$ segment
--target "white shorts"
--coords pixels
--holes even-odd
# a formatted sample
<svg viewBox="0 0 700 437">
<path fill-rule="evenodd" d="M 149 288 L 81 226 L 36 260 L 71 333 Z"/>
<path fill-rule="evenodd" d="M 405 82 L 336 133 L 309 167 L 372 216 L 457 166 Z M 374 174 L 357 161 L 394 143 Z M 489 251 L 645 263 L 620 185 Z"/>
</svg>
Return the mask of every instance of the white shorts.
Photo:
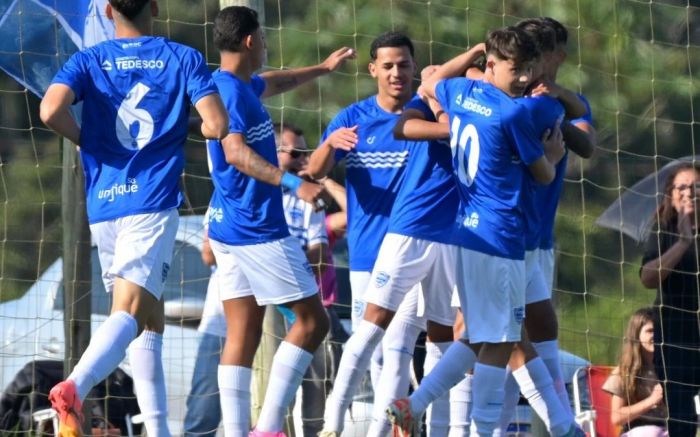
<svg viewBox="0 0 700 437">
<path fill-rule="evenodd" d="M 453 291 L 455 290 L 455 260 L 457 247 L 441 243 L 396 234 L 388 233 L 383 239 L 365 296 L 366 301 L 393 311 L 397 311 L 407 295 L 416 285 L 420 285 L 419 292 L 422 296 L 423 308 L 418 309 L 418 315 L 423 316 L 428 320 L 447 326 L 453 326 L 456 314 L 455 310 L 451 305 Z"/>
<path fill-rule="evenodd" d="M 280 304 L 297 301 L 318 294 L 318 289 L 311 268 L 298 240 L 290 236 L 282 239 L 259 244 L 245 245 L 229 245 L 210 239 L 210 243 L 216 259 L 220 285 L 219 294 L 222 300 L 254 296 L 259 305 Z"/>
<path fill-rule="evenodd" d="M 545 282 L 548 287 L 550 291 L 550 299 L 554 285 L 555 259 L 554 248 L 551 249 L 537 249 L 538 256 L 541 270 L 543 274 Z"/>
<path fill-rule="evenodd" d="M 363 318 L 366 305 L 364 297 L 371 277 L 371 272 L 359 271 L 350 271 L 350 279 L 352 298 L 352 311 L 351 315 L 352 327 L 353 333 L 359 323 Z M 423 330 L 426 330 L 426 319 L 418 315 L 419 297 L 421 295 L 420 288 L 420 284 L 416 284 L 406 295 L 405 299 L 399 306 L 393 320 L 399 320 Z"/>
<path fill-rule="evenodd" d="M 459 247 L 458 254 L 457 286 L 467 329 L 469 339 L 471 343 L 492 343 L 515 342 L 521 340 L 521 329 L 525 314 L 525 291 L 526 285 L 525 262 L 521 260 L 514 260 L 489 255 Z"/>
<path fill-rule="evenodd" d="M 93 240 L 97 246 L 105 290 L 112 292 L 115 278 L 120 277 L 144 288 L 156 298 L 160 300 L 171 262 L 179 220 L 178 210 L 174 209 L 165 211 L 127 216 L 90 225 Z"/>
<path fill-rule="evenodd" d="M 539 250 L 525 251 L 526 281 L 527 281 L 526 296 L 526 304 L 534 303 L 551 299 L 551 288 L 548 286 L 541 267 Z"/>
</svg>

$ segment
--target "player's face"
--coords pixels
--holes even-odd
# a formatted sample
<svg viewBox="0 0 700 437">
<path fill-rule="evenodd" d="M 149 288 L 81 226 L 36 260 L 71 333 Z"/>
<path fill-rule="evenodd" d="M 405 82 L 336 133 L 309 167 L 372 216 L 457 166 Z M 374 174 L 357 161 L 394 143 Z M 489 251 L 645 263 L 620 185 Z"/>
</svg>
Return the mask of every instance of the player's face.
<svg viewBox="0 0 700 437">
<path fill-rule="evenodd" d="M 280 170 L 287 171 L 296 174 L 300 171 L 305 169 L 308 163 L 308 148 L 303 136 L 296 135 L 293 131 L 284 130 L 280 137 L 280 143 L 278 146 L 278 159 Z"/>
<path fill-rule="evenodd" d="M 408 47 L 403 46 L 401 47 L 382 47 L 377 50 L 377 56 L 375 60 L 369 64 L 370 75 L 377 80 L 379 94 L 392 97 L 397 99 L 408 98 L 412 95 L 413 91 L 412 82 L 416 70 L 416 66 Z"/>
<path fill-rule="evenodd" d="M 518 64 L 511 60 L 505 60 L 490 56 L 487 62 L 487 69 L 491 69 L 493 80 L 493 84 L 498 88 L 507 94 L 513 97 L 517 97 L 522 96 L 526 89 L 533 79 L 533 62 Z"/>
<path fill-rule="evenodd" d="M 259 27 L 256 31 L 251 34 L 252 41 L 251 54 L 251 60 L 254 70 L 258 70 L 264 65 L 267 60 L 267 49 L 265 36 L 264 31 Z"/>
<path fill-rule="evenodd" d="M 639 339 L 640 345 L 645 352 L 653 353 L 654 349 L 654 345 L 653 341 L 654 337 L 654 325 L 651 321 L 644 324 L 641 329 L 639 335 Z"/>
<path fill-rule="evenodd" d="M 671 191 L 671 202 L 673 207 L 679 214 L 684 213 L 690 213 L 696 210 L 697 192 L 700 187 L 696 187 L 700 180 L 696 171 L 692 169 L 688 169 L 679 172 L 674 178 L 673 183 L 673 187 Z"/>
</svg>

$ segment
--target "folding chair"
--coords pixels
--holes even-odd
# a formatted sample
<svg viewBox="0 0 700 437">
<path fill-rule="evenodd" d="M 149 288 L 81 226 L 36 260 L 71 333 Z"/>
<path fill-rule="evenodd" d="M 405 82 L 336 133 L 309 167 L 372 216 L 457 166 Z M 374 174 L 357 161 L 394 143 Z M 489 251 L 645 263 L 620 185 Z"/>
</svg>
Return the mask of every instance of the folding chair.
<svg viewBox="0 0 700 437">
<path fill-rule="evenodd" d="M 573 379 L 574 404 L 577 423 L 587 432 L 590 437 L 618 437 L 620 434 L 620 428 L 612 424 L 611 417 L 611 395 L 601 389 L 614 367 L 608 366 L 592 365 L 578 368 L 574 374 Z M 587 384 L 588 404 L 582 401 L 585 399 L 579 385 L 582 378 L 586 378 Z M 584 410 L 584 406 L 589 408 Z"/>
</svg>

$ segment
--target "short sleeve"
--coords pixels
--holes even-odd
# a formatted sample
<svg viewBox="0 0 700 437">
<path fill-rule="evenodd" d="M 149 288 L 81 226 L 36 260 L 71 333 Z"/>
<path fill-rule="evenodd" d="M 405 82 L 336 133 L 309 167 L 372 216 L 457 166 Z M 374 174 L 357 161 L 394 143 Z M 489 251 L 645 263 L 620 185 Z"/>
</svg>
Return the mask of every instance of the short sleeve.
<svg viewBox="0 0 700 437">
<path fill-rule="evenodd" d="M 536 133 L 531 114 L 529 114 L 527 106 L 523 104 L 515 104 L 504 109 L 502 124 L 505 134 L 515 147 L 517 153 L 525 165 L 530 165 L 539 159 L 544 155 L 544 150 L 540 139 Z"/>
<path fill-rule="evenodd" d="M 405 105 L 404 110 L 416 110 L 420 112 L 424 115 L 425 120 L 431 121 L 435 121 L 435 117 L 432 111 L 428 105 L 418 96 L 415 96 Z"/>
<path fill-rule="evenodd" d="M 603 390 L 615 396 L 624 397 L 623 387 L 622 380 L 619 374 L 619 368 L 615 368 L 611 373 L 605 382 L 602 387 Z"/>
<path fill-rule="evenodd" d="M 266 82 L 261 76 L 255 75 L 251 77 L 251 80 L 250 84 L 252 89 L 256 96 L 260 97 L 264 93 L 266 86 Z"/>
<path fill-rule="evenodd" d="M 320 244 L 328 244 L 328 240 L 325 223 L 325 211 L 311 211 L 307 232 L 308 242 L 308 247 Z"/>
<path fill-rule="evenodd" d="M 449 99 L 450 93 L 449 84 L 460 79 L 445 79 L 447 80 L 442 80 L 437 83 L 435 89 L 435 93 L 436 99 L 443 109 L 449 113 L 451 108 L 449 107 L 450 97 Z"/>
<path fill-rule="evenodd" d="M 83 52 L 77 52 L 71 56 L 65 64 L 61 68 L 51 82 L 53 84 L 62 84 L 68 86 L 72 90 L 75 95 L 75 103 L 83 100 L 84 94 L 84 87 L 85 79 L 90 76 L 86 64 L 86 54 Z"/>
<path fill-rule="evenodd" d="M 573 124 L 584 122 L 588 123 L 593 126 L 593 121 L 591 109 L 590 104 L 586 97 L 581 94 L 576 94 L 579 98 L 584 104 L 586 108 L 586 113 L 582 117 L 570 120 L 570 123 Z"/>
<path fill-rule="evenodd" d="M 217 93 L 218 90 L 212 78 L 211 72 L 208 67 L 204 58 L 200 52 L 194 49 L 187 50 L 188 61 L 185 63 L 188 67 L 187 76 L 187 93 L 191 102 L 195 104 L 203 97 L 207 95 Z"/>
<path fill-rule="evenodd" d="M 245 134 L 247 130 L 246 120 L 247 110 L 247 105 L 245 101 L 243 90 L 240 88 L 241 82 L 227 80 L 227 83 L 216 82 L 220 85 L 219 88 L 222 99 L 229 115 L 229 133 Z"/>
</svg>

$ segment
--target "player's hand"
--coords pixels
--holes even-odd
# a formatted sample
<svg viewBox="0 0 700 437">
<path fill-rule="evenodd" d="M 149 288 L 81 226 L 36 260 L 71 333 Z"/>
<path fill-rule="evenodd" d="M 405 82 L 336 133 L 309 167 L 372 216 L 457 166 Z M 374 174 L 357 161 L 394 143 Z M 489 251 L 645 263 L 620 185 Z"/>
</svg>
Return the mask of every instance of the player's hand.
<svg viewBox="0 0 700 437">
<path fill-rule="evenodd" d="M 337 50 L 332 53 L 323 61 L 322 65 L 330 72 L 334 71 L 344 64 L 347 59 L 356 59 L 356 52 L 353 48 L 347 47 L 343 47 Z"/>
<path fill-rule="evenodd" d="M 354 149 L 359 140 L 357 133 L 358 125 L 348 128 L 341 128 L 337 129 L 329 135 L 326 141 L 331 147 L 338 150 L 349 151 Z"/>
<path fill-rule="evenodd" d="M 544 148 L 545 155 L 551 164 L 556 165 L 563 157 L 565 153 L 564 141 L 563 140 L 563 135 L 560 128 L 560 123 L 558 122 L 553 129 L 549 129 L 543 134 L 542 141 Z"/>
<path fill-rule="evenodd" d="M 678 215 L 677 224 L 679 236 L 682 241 L 688 242 L 693 241 L 695 237 L 694 220 L 694 214 L 691 209 L 690 213 L 683 207 Z"/>
<path fill-rule="evenodd" d="M 314 206 L 314 210 L 318 211 L 325 208 L 329 203 L 329 198 L 323 186 L 316 183 L 304 180 L 297 190 L 296 195 L 301 199 Z"/>
<path fill-rule="evenodd" d="M 544 95 L 554 98 L 558 98 L 561 93 L 561 87 L 555 83 L 551 81 L 547 80 L 543 80 L 535 86 L 531 91 L 530 95 L 534 97 Z"/>
</svg>

